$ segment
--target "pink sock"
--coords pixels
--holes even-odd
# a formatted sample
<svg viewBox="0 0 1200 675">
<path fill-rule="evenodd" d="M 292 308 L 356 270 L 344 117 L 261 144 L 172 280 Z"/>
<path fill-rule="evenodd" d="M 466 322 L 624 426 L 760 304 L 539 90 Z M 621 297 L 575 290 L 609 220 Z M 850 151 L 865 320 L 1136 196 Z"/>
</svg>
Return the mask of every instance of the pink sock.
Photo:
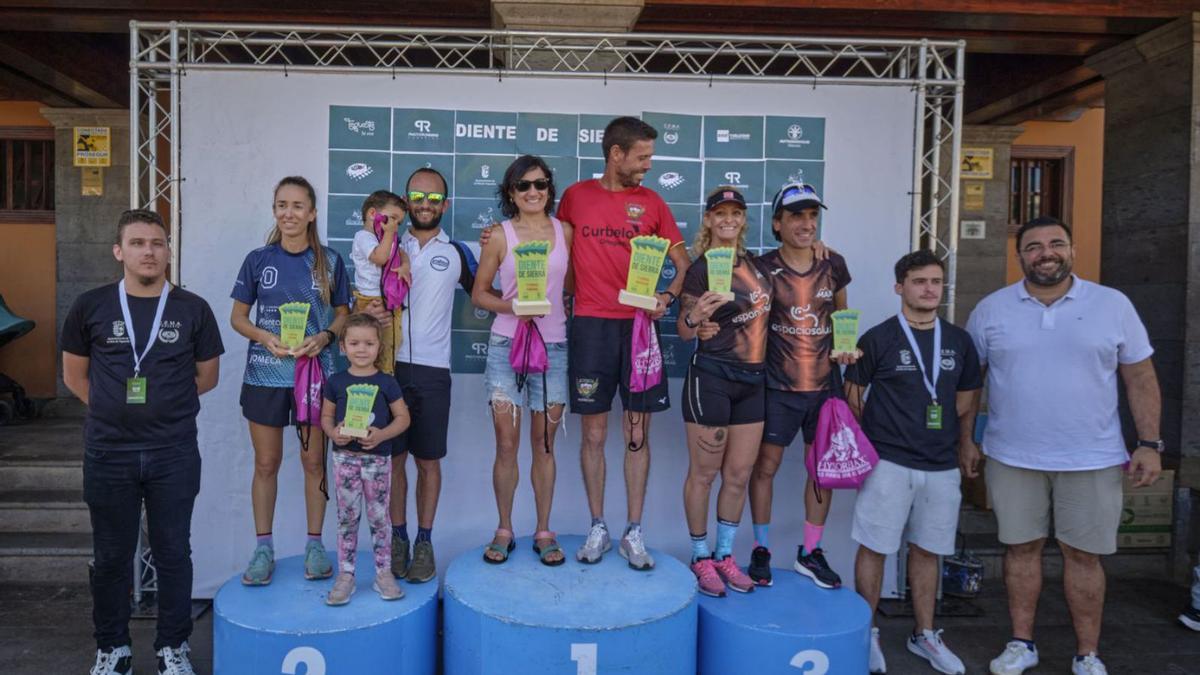
<svg viewBox="0 0 1200 675">
<path fill-rule="evenodd" d="M 803 545 L 806 553 L 810 554 L 820 546 L 820 542 L 823 534 L 824 526 L 812 524 L 806 521 L 804 525 L 804 538 Z"/>
</svg>

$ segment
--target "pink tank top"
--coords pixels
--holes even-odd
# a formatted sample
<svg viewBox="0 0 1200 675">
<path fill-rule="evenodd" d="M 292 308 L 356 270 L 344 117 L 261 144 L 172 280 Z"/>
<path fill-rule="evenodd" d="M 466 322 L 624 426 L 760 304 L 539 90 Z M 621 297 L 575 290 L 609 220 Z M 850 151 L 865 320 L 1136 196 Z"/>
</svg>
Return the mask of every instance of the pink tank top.
<svg viewBox="0 0 1200 675">
<path fill-rule="evenodd" d="M 551 304 L 550 314 L 534 319 L 545 343 L 560 343 L 566 341 L 566 319 L 563 301 L 563 285 L 568 266 L 569 257 L 561 222 L 556 218 L 550 217 L 555 234 L 548 260 L 547 299 Z M 511 301 L 516 295 L 516 280 L 513 250 L 519 242 L 511 220 L 501 222 L 506 239 L 507 251 L 499 269 L 503 299 Z M 514 337 L 519 319 L 513 314 L 497 314 L 491 329 L 493 333 L 510 338 Z"/>
</svg>

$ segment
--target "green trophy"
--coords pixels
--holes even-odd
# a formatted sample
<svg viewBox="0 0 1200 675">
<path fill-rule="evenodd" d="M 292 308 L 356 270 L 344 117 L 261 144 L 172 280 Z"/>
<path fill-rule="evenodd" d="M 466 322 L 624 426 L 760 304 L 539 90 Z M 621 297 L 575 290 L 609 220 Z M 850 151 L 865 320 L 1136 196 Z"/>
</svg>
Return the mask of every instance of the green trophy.
<svg viewBox="0 0 1200 675">
<path fill-rule="evenodd" d="M 550 241 L 536 240 L 521 243 L 513 248 L 516 272 L 517 296 L 512 303 L 514 314 L 520 316 L 545 316 L 551 311 L 551 303 L 547 298 L 547 277 L 548 257 L 551 245 Z"/>
<path fill-rule="evenodd" d="M 834 312 L 831 316 L 833 323 L 833 346 L 831 352 L 831 357 L 835 357 L 843 353 L 855 353 L 857 349 L 856 345 L 860 312 L 852 309 L 844 309 Z"/>
<path fill-rule="evenodd" d="M 378 385 L 364 384 L 354 384 L 347 387 L 347 398 L 345 414 L 342 424 L 342 435 L 358 438 L 363 438 L 367 436 L 376 397 L 379 389 Z"/>
<path fill-rule="evenodd" d="M 310 304 L 301 302 L 290 302 L 278 306 L 280 318 L 280 341 L 283 346 L 289 349 L 294 349 L 300 346 L 304 341 L 307 325 L 307 320 L 310 309 Z"/>
<path fill-rule="evenodd" d="M 735 250 L 730 247 L 718 247 L 707 250 L 704 255 L 707 262 L 708 290 L 718 294 L 727 302 L 734 300 L 734 294 L 732 290 L 732 278 L 735 261 Z"/>
<path fill-rule="evenodd" d="M 631 254 L 626 287 L 619 292 L 618 301 L 622 304 L 652 311 L 657 308 L 657 299 L 655 293 L 663 265 L 670 245 L 669 240 L 661 237 L 644 235 L 635 237 L 630 240 Z"/>
</svg>

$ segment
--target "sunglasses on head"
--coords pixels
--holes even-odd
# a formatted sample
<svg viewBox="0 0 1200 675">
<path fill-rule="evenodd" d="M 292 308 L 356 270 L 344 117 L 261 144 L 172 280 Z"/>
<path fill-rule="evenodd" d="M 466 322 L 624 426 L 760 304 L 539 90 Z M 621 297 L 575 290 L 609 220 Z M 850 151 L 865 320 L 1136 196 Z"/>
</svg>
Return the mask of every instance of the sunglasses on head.
<svg viewBox="0 0 1200 675">
<path fill-rule="evenodd" d="M 435 205 L 440 204 L 446 199 L 445 193 L 414 191 L 408 191 L 408 199 L 409 203 L 419 202 L 426 200 L 430 203 Z"/>
<path fill-rule="evenodd" d="M 547 191 L 551 183 L 549 180 L 544 178 L 533 180 L 519 180 L 514 183 L 515 190 L 518 192 L 527 192 L 531 187 L 535 188 L 539 191 Z"/>
<path fill-rule="evenodd" d="M 785 187 L 781 196 L 781 203 L 791 203 L 796 201 L 800 198 L 814 199 L 817 197 L 815 189 L 811 185 L 800 183 L 795 183 Z"/>
</svg>

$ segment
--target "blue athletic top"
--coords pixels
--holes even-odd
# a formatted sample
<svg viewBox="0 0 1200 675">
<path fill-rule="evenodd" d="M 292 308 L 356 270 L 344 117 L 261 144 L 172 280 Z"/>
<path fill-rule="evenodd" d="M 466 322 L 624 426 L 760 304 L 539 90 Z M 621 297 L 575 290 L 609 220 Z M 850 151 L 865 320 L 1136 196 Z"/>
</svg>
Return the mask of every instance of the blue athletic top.
<svg viewBox="0 0 1200 675">
<path fill-rule="evenodd" d="M 318 286 L 313 276 L 314 253 L 310 247 L 299 253 L 289 253 L 279 244 L 270 244 L 250 252 L 243 262 L 231 294 L 232 299 L 255 307 L 255 326 L 278 335 L 280 331 L 279 306 L 290 302 L 306 302 L 310 304 L 305 336 L 312 336 L 327 328 L 334 320 L 334 307 L 350 305 L 351 288 L 344 262 L 340 255 L 329 247 L 323 247 L 328 262 L 331 294 L 331 304 L 322 303 Z M 244 379 L 245 384 L 272 387 L 294 387 L 295 358 L 276 358 L 261 344 L 250 340 Z M 327 376 L 333 371 L 333 350 L 327 347 L 320 355 L 322 367 Z"/>
</svg>

